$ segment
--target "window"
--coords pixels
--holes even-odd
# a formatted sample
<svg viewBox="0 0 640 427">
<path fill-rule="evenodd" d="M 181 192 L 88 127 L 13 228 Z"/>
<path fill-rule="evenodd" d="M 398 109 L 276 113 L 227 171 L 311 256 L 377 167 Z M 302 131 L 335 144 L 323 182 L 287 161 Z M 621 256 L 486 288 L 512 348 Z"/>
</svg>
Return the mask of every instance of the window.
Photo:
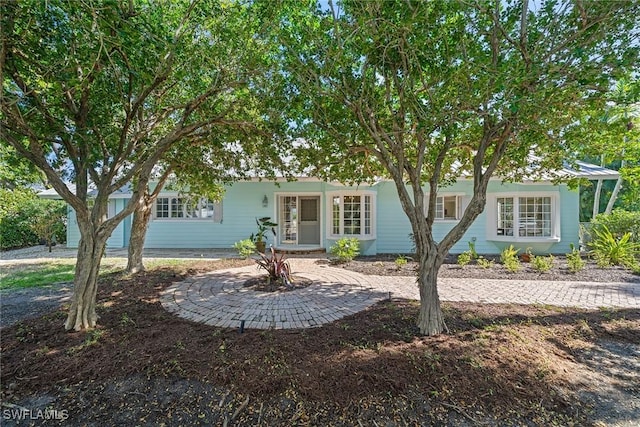
<svg viewBox="0 0 640 427">
<path fill-rule="evenodd" d="M 551 197 L 519 197 L 519 236 L 532 237 L 549 237 L 552 235 L 551 226 Z"/>
<path fill-rule="evenodd" d="M 497 214 L 498 219 L 497 230 L 497 235 L 502 236 L 513 236 L 514 225 L 513 204 L 513 198 L 501 198 L 503 197 L 497 199 Z"/>
<path fill-rule="evenodd" d="M 435 220 L 457 220 L 460 218 L 459 211 L 459 196 L 438 196 L 436 199 L 436 205 Z"/>
<path fill-rule="evenodd" d="M 559 220 L 556 219 L 558 214 L 555 210 L 555 197 L 542 195 L 528 196 L 522 197 L 511 196 L 507 197 L 500 196 L 495 199 L 495 236 L 500 237 L 510 237 L 514 240 L 532 238 L 559 239 Z"/>
<path fill-rule="evenodd" d="M 333 236 L 350 236 L 373 237 L 374 224 L 373 207 L 373 195 L 369 194 L 337 194 L 330 197 L 332 217 L 330 233 Z"/>
<path fill-rule="evenodd" d="M 459 220 L 461 217 L 461 196 L 455 195 L 436 196 L 435 216 L 435 220 Z M 428 211 L 429 195 L 425 195 L 425 210 Z"/>
<path fill-rule="evenodd" d="M 173 196 L 171 197 L 160 197 L 156 200 L 155 219 L 171 219 L 204 220 L 209 219 L 215 222 L 222 222 L 222 203 L 210 201 L 204 198 L 196 199 L 192 199 L 184 197 Z"/>
</svg>

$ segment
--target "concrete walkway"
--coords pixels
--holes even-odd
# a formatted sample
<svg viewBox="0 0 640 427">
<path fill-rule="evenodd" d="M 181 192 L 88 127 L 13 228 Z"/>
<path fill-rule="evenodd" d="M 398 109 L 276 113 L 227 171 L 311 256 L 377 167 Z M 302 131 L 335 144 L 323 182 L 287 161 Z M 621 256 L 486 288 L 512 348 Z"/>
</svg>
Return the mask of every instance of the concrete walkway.
<svg viewBox="0 0 640 427">
<path fill-rule="evenodd" d="M 215 326 L 238 328 L 244 319 L 246 328 L 264 329 L 268 328 L 283 329 L 305 328 L 319 326 L 358 312 L 390 296 L 394 298 L 419 299 L 419 294 L 414 277 L 382 276 L 364 275 L 341 268 L 319 263 L 317 259 L 290 258 L 294 276 L 310 279 L 315 283 L 306 288 L 289 292 L 255 292 L 242 287 L 246 279 L 261 274 L 254 266 L 218 271 L 199 275 L 171 286 L 163 292 L 161 302 L 167 310 L 181 317 Z M 632 308 L 640 309 L 640 283 L 551 282 L 539 281 L 464 279 L 439 279 L 439 293 L 442 301 L 462 301 L 490 303 L 544 304 L 595 309 L 601 307 Z"/>
<path fill-rule="evenodd" d="M 23 264 L 56 259 L 76 259 L 78 250 L 76 248 L 68 248 L 64 245 L 58 245 L 53 247 L 51 253 L 46 246 L 40 245 L 32 247 L 0 252 L 0 266 L 6 265 Z M 186 259 L 190 260 L 201 259 L 217 259 L 237 256 L 237 251 L 229 249 L 145 249 L 143 256 L 144 260 L 157 259 Z M 128 254 L 128 248 L 107 248 L 105 254 L 105 258 L 123 259 L 126 261 Z"/>
</svg>

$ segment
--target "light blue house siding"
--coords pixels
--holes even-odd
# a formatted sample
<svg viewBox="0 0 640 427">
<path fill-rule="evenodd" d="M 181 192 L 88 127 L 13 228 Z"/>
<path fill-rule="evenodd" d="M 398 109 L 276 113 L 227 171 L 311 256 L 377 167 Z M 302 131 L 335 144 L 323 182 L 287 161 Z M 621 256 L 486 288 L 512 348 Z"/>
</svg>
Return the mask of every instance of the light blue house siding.
<svg viewBox="0 0 640 427">
<path fill-rule="evenodd" d="M 524 184 L 503 183 L 495 179 L 488 186 L 487 205 L 462 238 L 454 246 L 450 252 L 456 254 L 469 249 L 469 242 L 475 242 L 476 252 L 486 254 L 497 254 L 505 247 L 512 244 L 524 252 L 528 247 L 535 253 L 565 253 L 570 251 L 570 243 L 578 247 L 579 225 L 579 197 L 578 192 L 569 190 L 566 185 Z M 489 219 L 488 213 L 494 208 L 490 205 L 495 202 L 495 196 L 504 194 L 511 196 L 522 197 L 532 194 L 557 194 L 556 212 L 559 214 L 560 242 L 537 242 L 532 239 L 522 239 L 518 237 L 501 241 L 493 240 L 488 231 L 494 224 L 493 218 Z M 410 223 L 402 209 L 394 182 L 384 182 L 377 185 L 378 220 L 377 225 L 377 253 L 410 253 L 413 249 L 409 235 L 411 231 Z M 444 195 L 459 195 L 462 211 L 467 207 L 473 192 L 472 181 L 458 181 L 449 187 L 441 188 L 439 194 Z M 434 238 L 439 241 L 453 228 L 457 221 L 435 220 L 433 228 Z"/>
<path fill-rule="evenodd" d="M 317 202 L 319 238 L 313 245 L 293 244 L 282 237 L 283 229 L 279 229 L 280 235 L 276 238 L 270 234 L 268 243 L 290 249 L 315 247 L 328 249 L 339 237 L 332 235 L 332 204 L 335 196 L 352 194 L 365 195 L 372 204 L 372 231 L 369 236 L 361 239 L 361 252 L 366 255 L 381 253 L 399 254 L 412 252 L 411 228 L 408 220 L 401 207 L 394 182 L 384 181 L 371 186 L 365 185 L 351 187 L 308 179 L 294 182 L 240 182 L 228 187 L 223 198 L 221 222 L 215 222 L 210 219 L 169 219 L 153 218 L 149 225 L 145 244 L 145 248 L 231 248 L 235 242 L 249 237 L 256 229 L 256 218 L 267 217 L 281 223 L 285 198 L 298 197 L 297 201 L 305 199 Z M 520 249 L 532 248 L 534 253 L 565 253 L 569 251 L 571 242 L 577 246 L 579 229 L 578 217 L 579 199 L 577 191 L 570 191 L 566 185 L 555 185 L 542 183 L 508 184 L 495 180 L 490 183 L 487 196 L 487 206 L 462 238 L 452 249 L 451 253 L 459 253 L 468 249 L 469 242 L 474 241 L 478 253 L 495 254 L 511 244 Z M 551 239 L 519 237 L 517 229 L 514 236 L 496 236 L 497 219 L 496 208 L 496 197 L 508 197 L 514 200 L 526 196 L 552 198 L 553 224 L 559 228 Z M 463 211 L 471 198 L 473 183 L 469 180 L 461 180 L 456 183 L 439 191 L 439 196 L 456 197 L 459 212 Z M 108 247 L 127 247 L 131 223 L 130 216 L 118 226 L 108 242 Z M 440 241 L 455 224 L 456 219 L 434 221 L 434 237 Z M 77 246 L 79 235 L 74 213 L 71 209 L 69 213 L 68 246 Z M 118 211 L 124 208 L 126 199 L 111 200 L 110 210 Z M 304 216 L 302 206 L 298 203 L 296 215 Z"/>
<path fill-rule="evenodd" d="M 127 246 L 129 238 L 130 224 L 130 218 L 127 218 L 117 226 L 110 237 L 107 242 L 107 247 L 112 248 L 121 248 Z M 74 210 L 68 205 L 67 214 L 68 221 L 67 232 L 67 247 L 78 247 L 80 238 L 80 234 L 77 223 L 76 214 Z M 109 216 L 113 216 L 117 212 L 121 211 L 125 206 L 128 200 L 129 199 L 118 198 L 109 201 L 109 209 L 108 207 Z"/>
</svg>

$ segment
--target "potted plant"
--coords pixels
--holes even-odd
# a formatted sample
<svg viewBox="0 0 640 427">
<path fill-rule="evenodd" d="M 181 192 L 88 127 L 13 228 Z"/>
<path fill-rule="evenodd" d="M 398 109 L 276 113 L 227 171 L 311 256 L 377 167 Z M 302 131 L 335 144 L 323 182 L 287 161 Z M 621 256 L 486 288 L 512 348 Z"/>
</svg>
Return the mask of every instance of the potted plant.
<svg viewBox="0 0 640 427">
<path fill-rule="evenodd" d="M 272 222 L 270 217 L 263 217 L 261 218 L 257 218 L 256 221 L 258 228 L 257 232 L 252 234 L 249 239 L 255 243 L 256 249 L 259 253 L 264 254 L 266 249 L 266 234 L 270 229 L 275 237 L 276 233 L 275 227 L 278 225 L 276 223 Z"/>
<path fill-rule="evenodd" d="M 533 249 L 530 247 L 528 247 L 524 253 L 520 254 L 520 256 L 519 256 L 521 261 L 527 263 L 531 262 L 531 261 L 533 257 L 531 250 Z"/>
</svg>

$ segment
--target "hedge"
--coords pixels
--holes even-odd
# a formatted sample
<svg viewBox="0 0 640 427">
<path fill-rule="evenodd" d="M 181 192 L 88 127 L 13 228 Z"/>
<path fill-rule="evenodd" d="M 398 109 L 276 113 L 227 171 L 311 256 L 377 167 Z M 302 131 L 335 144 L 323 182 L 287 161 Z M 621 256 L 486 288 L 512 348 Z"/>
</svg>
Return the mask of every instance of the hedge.
<svg viewBox="0 0 640 427">
<path fill-rule="evenodd" d="M 66 243 L 66 205 L 63 201 L 43 199 L 38 198 L 35 191 L 27 188 L 19 188 L 11 190 L 0 188 L 0 249 L 5 250 L 38 245 L 42 239 L 35 231 L 37 224 L 55 217 L 61 218 L 55 224 L 55 238 L 58 243 Z"/>
</svg>

